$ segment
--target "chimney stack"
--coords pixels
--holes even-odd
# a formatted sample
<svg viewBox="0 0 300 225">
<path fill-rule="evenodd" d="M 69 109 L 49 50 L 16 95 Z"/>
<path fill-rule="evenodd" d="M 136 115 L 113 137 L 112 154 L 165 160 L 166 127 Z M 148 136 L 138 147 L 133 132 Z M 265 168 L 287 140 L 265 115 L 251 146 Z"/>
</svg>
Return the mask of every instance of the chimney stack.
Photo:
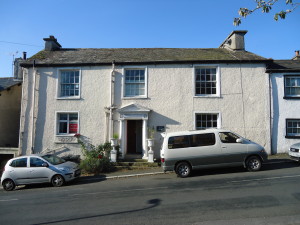
<svg viewBox="0 0 300 225">
<path fill-rule="evenodd" d="M 249 31 L 243 30 L 236 30 L 231 33 L 220 46 L 220 48 L 225 48 L 236 51 L 239 50 L 245 50 L 245 46 L 244 35 Z"/>
<path fill-rule="evenodd" d="M 296 50 L 295 53 L 295 55 L 293 59 L 291 60 L 300 60 L 300 57 L 299 50 Z"/>
<path fill-rule="evenodd" d="M 45 38 L 43 39 L 45 42 L 45 50 L 49 51 L 53 51 L 58 50 L 62 47 L 57 41 L 57 40 L 54 36 L 50 35 L 49 38 Z"/>
</svg>

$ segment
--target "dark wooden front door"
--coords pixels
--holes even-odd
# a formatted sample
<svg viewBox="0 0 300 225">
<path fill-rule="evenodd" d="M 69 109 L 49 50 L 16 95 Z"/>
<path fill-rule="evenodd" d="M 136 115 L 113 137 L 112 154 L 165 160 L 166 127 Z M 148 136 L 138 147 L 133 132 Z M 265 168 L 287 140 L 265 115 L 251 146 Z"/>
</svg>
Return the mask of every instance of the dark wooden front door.
<svg viewBox="0 0 300 225">
<path fill-rule="evenodd" d="M 127 154 L 133 154 L 142 153 L 142 120 L 128 120 L 127 123 Z"/>
</svg>

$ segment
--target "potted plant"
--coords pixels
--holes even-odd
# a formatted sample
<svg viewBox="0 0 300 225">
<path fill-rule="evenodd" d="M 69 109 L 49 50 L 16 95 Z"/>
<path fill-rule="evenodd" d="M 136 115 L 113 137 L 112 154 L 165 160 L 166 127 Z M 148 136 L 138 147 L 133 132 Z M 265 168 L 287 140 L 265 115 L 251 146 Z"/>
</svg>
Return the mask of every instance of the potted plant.
<svg viewBox="0 0 300 225">
<path fill-rule="evenodd" d="M 111 146 L 116 147 L 118 145 L 118 141 L 119 137 L 117 133 L 115 133 L 114 135 L 113 133 L 113 138 L 111 140 Z"/>
<path fill-rule="evenodd" d="M 154 143 L 154 135 L 155 131 L 154 127 L 150 128 L 149 126 L 148 128 L 148 137 L 150 138 L 147 139 L 148 147 L 153 147 Z"/>
</svg>

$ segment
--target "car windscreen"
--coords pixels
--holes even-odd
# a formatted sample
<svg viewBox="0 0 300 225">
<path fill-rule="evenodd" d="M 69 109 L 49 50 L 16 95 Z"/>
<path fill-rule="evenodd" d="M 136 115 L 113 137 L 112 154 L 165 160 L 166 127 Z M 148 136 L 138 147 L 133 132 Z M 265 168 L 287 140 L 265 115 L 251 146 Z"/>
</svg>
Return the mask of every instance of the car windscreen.
<svg viewBox="0 0 300 225">
<path fill-rule="evenodd" d="M 53 155 L 45 155 L 41 157 L 53 165 L 56 165 L 61 164 L 65 162 L 65 160 L 57 156 Z"/>
</svg>

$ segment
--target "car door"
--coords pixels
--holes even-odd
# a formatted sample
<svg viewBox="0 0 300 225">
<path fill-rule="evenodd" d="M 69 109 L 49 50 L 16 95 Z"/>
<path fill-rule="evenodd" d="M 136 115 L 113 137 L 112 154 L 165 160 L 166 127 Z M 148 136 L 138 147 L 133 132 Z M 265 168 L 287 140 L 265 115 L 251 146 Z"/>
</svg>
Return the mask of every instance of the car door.
<svg viewBox="0 0 300 225">
<path fill-rule="evenodd" d="M 49 182 L 50 178 L 52 174 L 50 169 L 45 165 L 48 165 L 45 161 L 38 157 L 31 156 L 30 159 L 30 176 L 33 184 L 34 183 L 40 183 Z"/>
<path fill-rule="evenodd" d="M 247 144 L 243 144 L 242 142 L 237 142 L 238 139 L 242 140 L 241 139 L 241 138 L 235 134 L 231 132 L 221 132 L 220 131 L 219 136 L 221 142 L 222 156 L 222 160 L 224 164 L 242 164 L 247 154 Z"/>
<path fill-rule="evenodd" d="M 15 181 L 17 185 L 26 184 L 30 183 L 29 168 L 27 167 L 28 163 L 28 157 L 21 157 L 23 158 L 18 158 L 14 159 L 10 165 L 10 177 Z"/>
</svg>

